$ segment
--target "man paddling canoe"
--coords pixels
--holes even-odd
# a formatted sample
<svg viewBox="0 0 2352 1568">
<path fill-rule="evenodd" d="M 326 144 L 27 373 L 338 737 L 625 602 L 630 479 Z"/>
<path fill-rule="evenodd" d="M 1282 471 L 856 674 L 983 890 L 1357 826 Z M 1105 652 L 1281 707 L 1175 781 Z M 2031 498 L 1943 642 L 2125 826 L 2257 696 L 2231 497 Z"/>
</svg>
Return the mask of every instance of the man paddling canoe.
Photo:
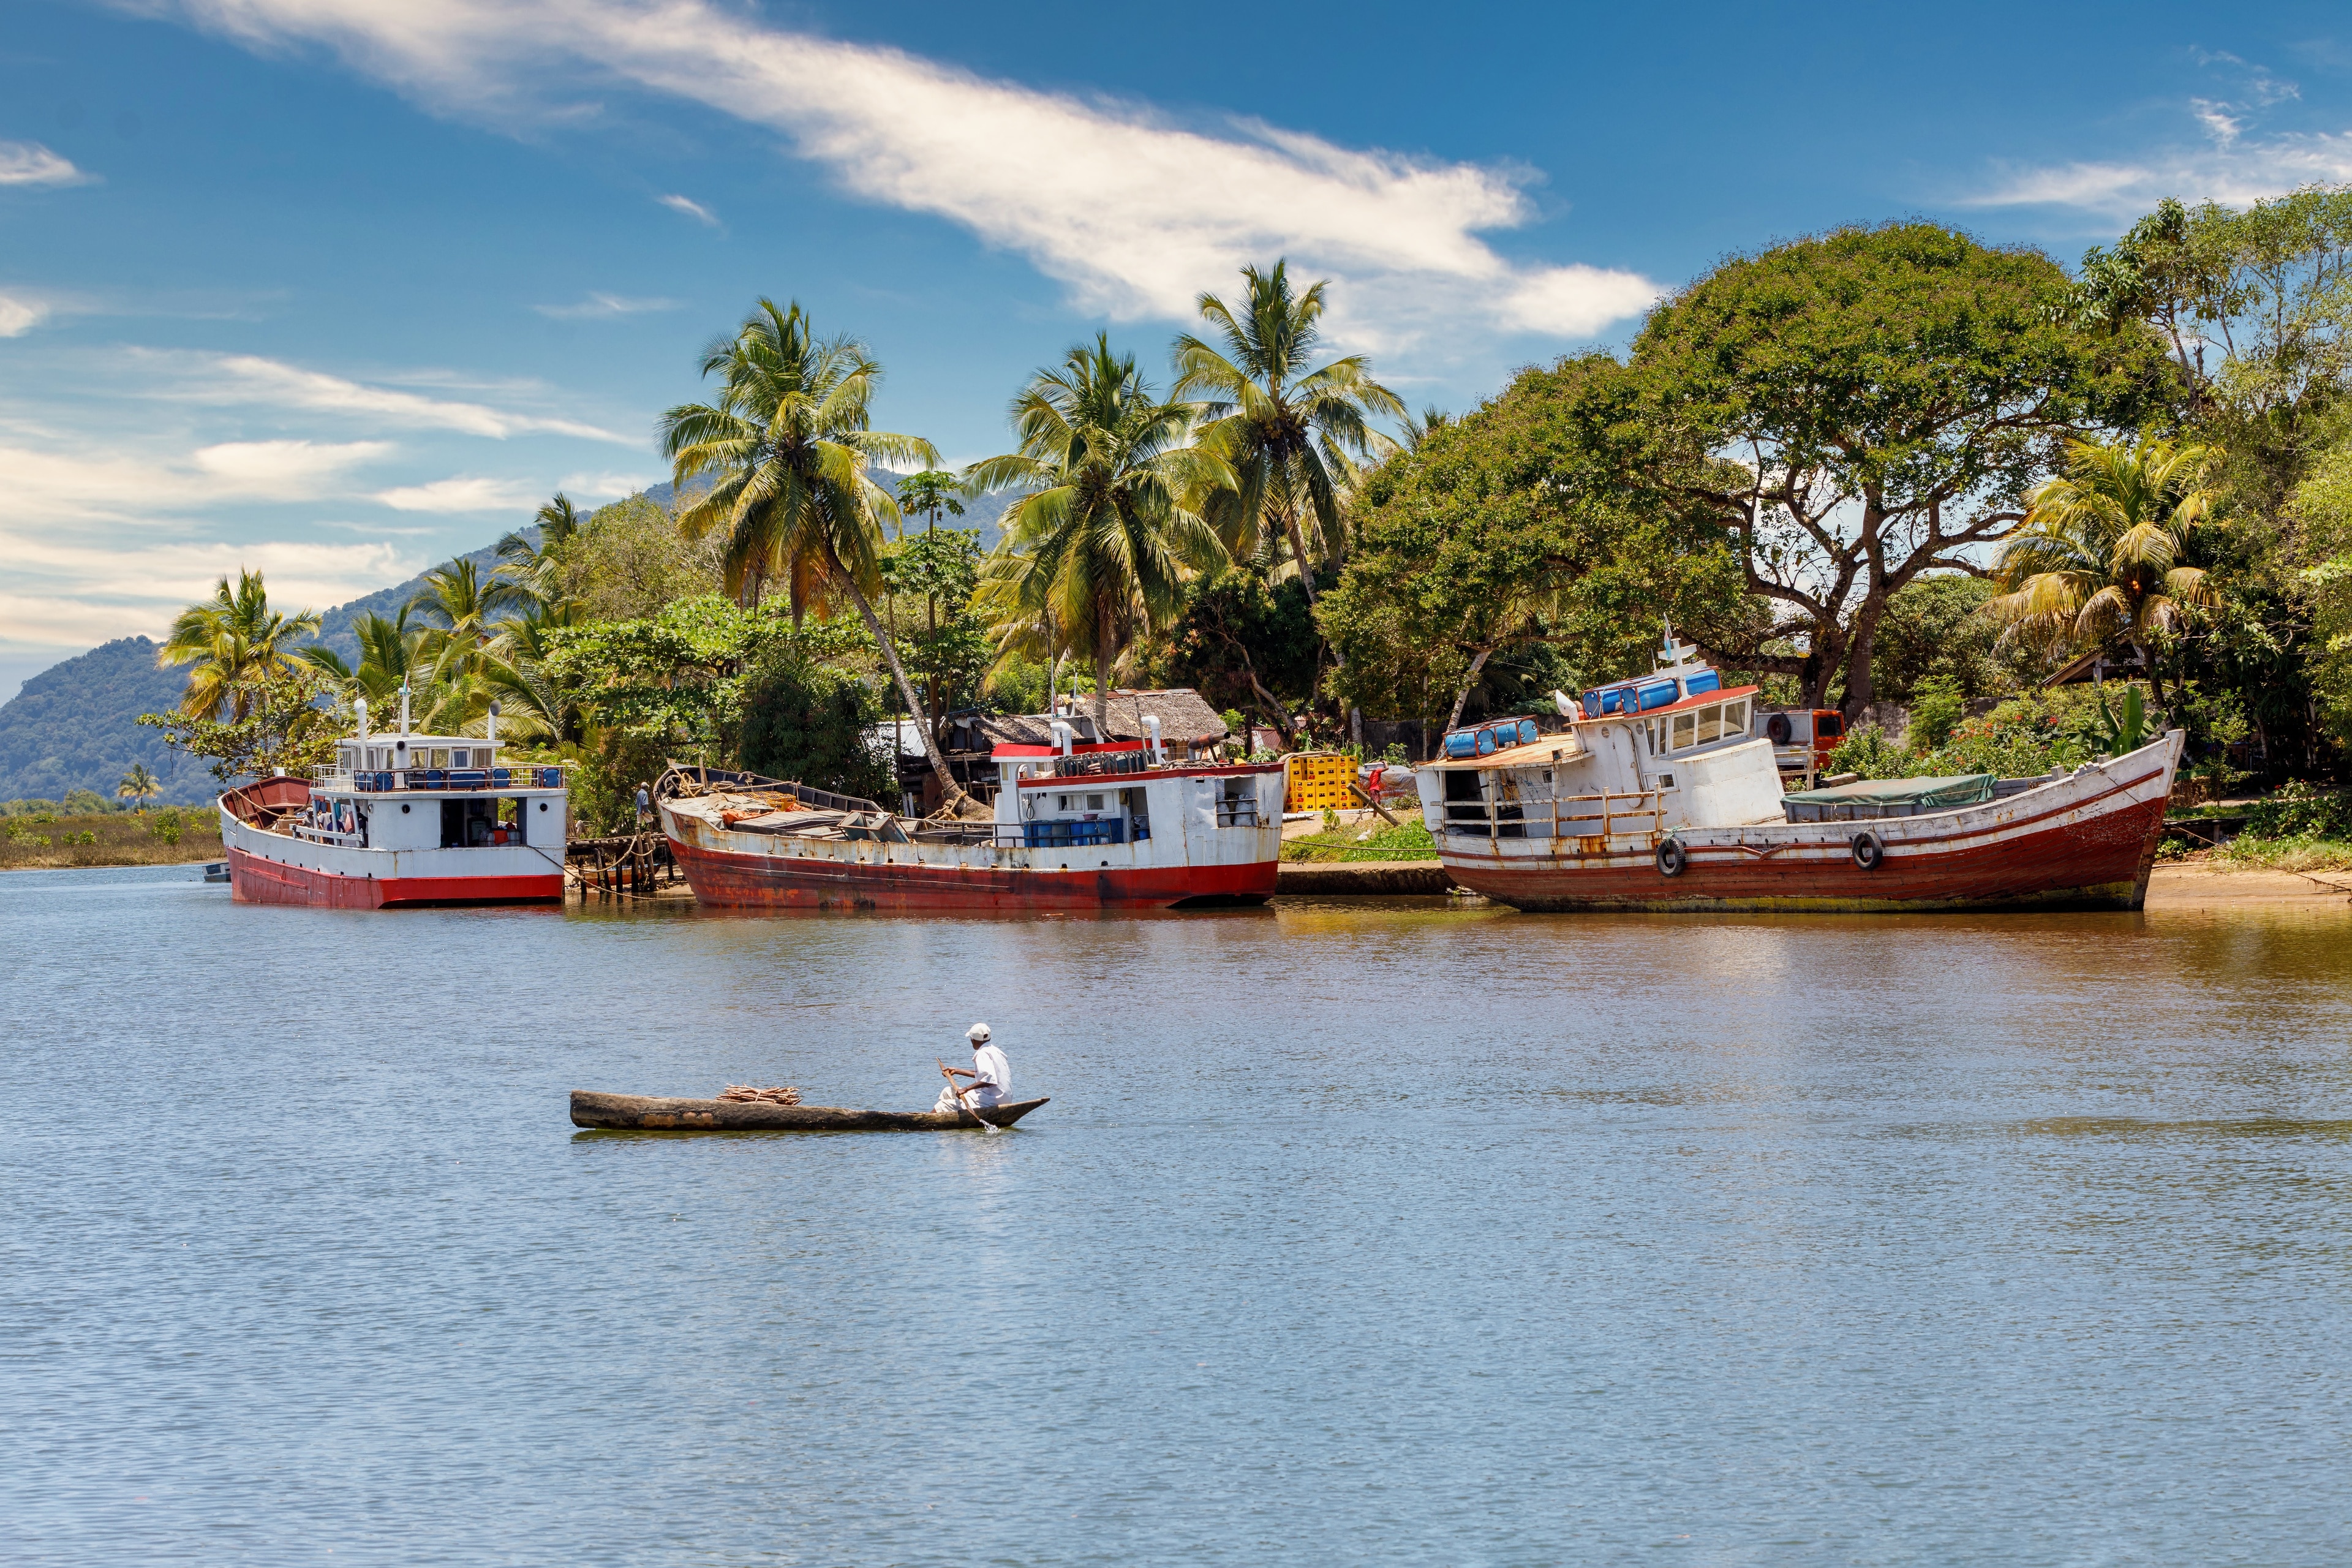
<svg viewBox="0 0 2352 1568">
<path fill-rule="evenodd" d="M 990 1028 L 985 1023 L 975 1023 L 966 1035 L 972 1049 L 974 1067 L 971 1069 L 942 1068 L 950 1081 L 933 1108 L 945 1112 L 961 1107 L 971 1110 L 1000 1105 L 1010 1100 L 1011 1076 L 1009 1062 L 1002 1049 L 992 1045 Z M 971 1088 L 963 1089 L 955 1080 L 967 1078 L 975 1080 Z"/>
</svg>

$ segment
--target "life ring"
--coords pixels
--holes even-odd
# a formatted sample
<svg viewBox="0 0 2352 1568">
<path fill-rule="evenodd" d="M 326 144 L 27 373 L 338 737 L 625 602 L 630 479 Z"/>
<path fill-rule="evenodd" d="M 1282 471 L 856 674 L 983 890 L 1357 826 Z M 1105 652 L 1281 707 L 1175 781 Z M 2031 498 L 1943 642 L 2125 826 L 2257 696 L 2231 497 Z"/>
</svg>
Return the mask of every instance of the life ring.
<svg viewBox="0 0 2352 1568">
<path fill-rule="evenodd" d="M 1788 745 L 1793 737 L 1793 727 L 1788 714 L 1776 711 L 1768 717 L 1765 727 L 1765 734 L 1773 745 Z"/>
<path fill-rule="evenodd" d="M 1655 858 L 1658 869 L 1663 876 L 1671 878 L 1681 874 L 1686 863 L 1686 851 L 1677 839 L 1669 837 L 1663 840 L 1656 846 Z"/>
<path fill-rule="evenodd" d="M 1864 829 L 1855 835 L 1852 842 L 1852 854 L 1857 866 L 1864 870 L 1874 870 L 1883 864 L 1885 855 L 1885 845 L 1874 830 Z"/>
</svg>

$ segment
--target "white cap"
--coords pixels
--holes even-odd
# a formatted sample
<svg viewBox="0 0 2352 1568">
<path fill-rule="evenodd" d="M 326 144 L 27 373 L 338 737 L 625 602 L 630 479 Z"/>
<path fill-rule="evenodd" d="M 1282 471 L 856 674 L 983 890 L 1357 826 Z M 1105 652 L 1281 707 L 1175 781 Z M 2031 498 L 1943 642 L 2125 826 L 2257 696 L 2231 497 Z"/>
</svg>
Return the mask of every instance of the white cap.
<svg viewBox="0 0 2352 1568">
<path fill-rule="evenodd" d="M 991 1038 L 991 1031 L 984 1022 L 974 1024 L 967 1033 L 967 1037 L 975 1046 L 985 1043 Z"/>
</svg>

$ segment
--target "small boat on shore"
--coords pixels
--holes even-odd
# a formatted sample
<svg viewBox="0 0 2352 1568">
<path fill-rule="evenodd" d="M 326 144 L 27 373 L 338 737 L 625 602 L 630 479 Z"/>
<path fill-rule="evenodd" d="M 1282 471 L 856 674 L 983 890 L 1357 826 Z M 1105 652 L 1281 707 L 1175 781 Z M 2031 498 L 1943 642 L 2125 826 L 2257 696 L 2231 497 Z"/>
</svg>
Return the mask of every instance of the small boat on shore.
<svg viewBox="0 0 2352 1568">
<path fill-rule="evenodd" d="M 972 1110 L 906 1112 L 723 1100 L 634 1096 L 574 1090 L 570 1095 L 570 1120 L 581 1128 L 640 1131 L 945 1131 L 979 1128 L 982 1119 L 996 1127 L 1009 1127 L 1048 1101 L 1045 1097 Z"/>
</svg>

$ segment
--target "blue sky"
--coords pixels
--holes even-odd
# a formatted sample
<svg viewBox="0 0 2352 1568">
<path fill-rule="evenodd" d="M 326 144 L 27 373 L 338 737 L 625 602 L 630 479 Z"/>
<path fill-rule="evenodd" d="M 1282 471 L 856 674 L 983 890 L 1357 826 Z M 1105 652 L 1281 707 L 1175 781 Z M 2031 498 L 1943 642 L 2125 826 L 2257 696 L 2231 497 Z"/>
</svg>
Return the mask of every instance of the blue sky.
<svg viewBox="0 0 2352 1568">
<path fill-rule="evenodd" d="M 1467 407 L 1519 365 L 1628 336 L 1646 301 L 1731 253 L 1840 223 L 1923 214 L 2073 260 L 2165 195 L 2238 200 L 2352 175 L 2352 30 L 2339 6 L 1260 6 L 1243 13 L 1097 5 L 761 5 L 718 0 L 131 0 L 114 5 L 12 0 L 0 26 L 0 690 L 110 636 L 156 632 L 220 572 L 259 565 L 278 599 L 323 608 L 493 539 L 555 489 L 602 500 L 663 476 L 651 435 L 660 408 L 698 395 L 697 350 L 761 293 L 799 298 L 824 328 L 864 336 L 888 368 L 879 423 L 929 437 L 959 462 L 999 449 L 1005 400 L 1028 371 L 1100 326 L 1157 367 L 1199 289 L 1230 289 L 1242 262 L 1280 257 L 1334 283 L 1334 347 L 1364 352 L 1410 403 Z"/>
</svg>

